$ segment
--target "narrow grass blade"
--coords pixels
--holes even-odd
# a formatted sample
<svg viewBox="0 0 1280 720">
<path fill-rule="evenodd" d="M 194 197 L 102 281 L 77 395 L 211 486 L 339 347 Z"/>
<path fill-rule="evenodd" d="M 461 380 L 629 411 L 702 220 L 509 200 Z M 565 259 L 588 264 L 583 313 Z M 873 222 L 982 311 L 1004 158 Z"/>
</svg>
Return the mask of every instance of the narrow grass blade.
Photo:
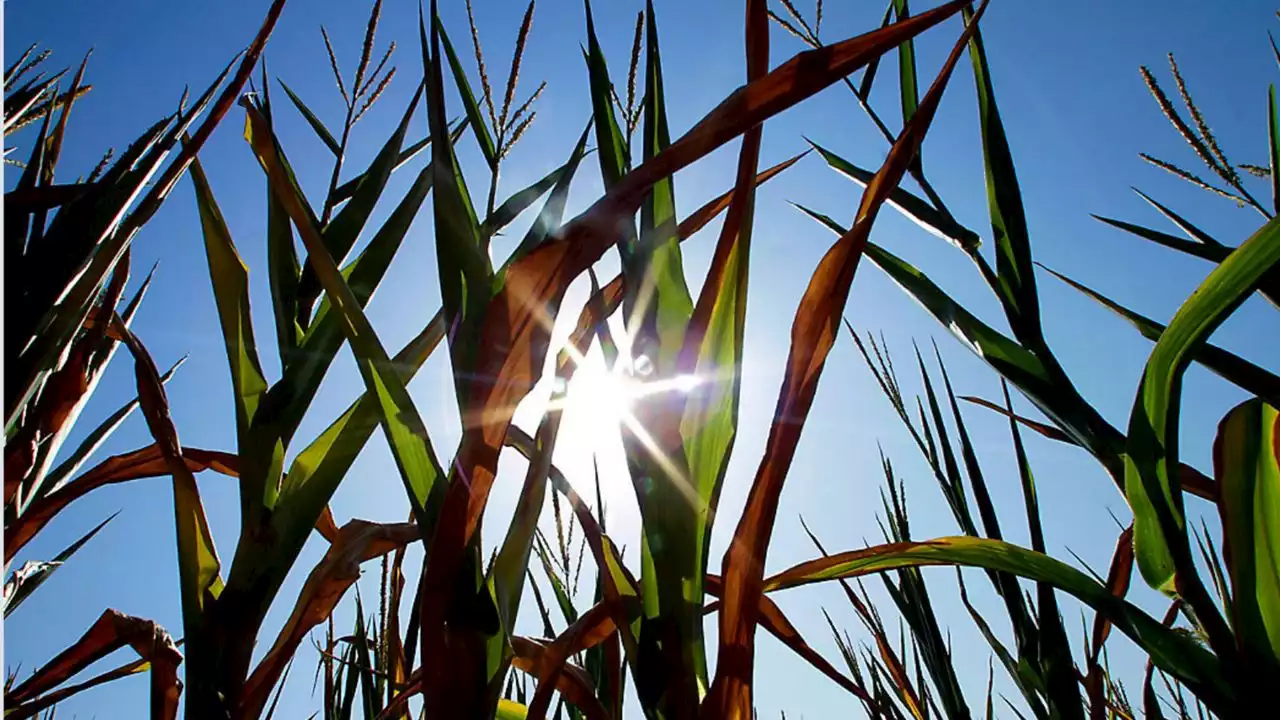
<svg viewBox="0 0 1280 720">
<path fill-rule="evenodd" d="M 1178 251 L 1213 262 L 1219 262 L 1229 254 L 1230 249 L 1219 245 L 1208 245 L 1198 241 L 1189 240 L 1132 223 L 1101 216 L 1093 215 L 1095 219 L 1134 235 Z"/>
<path fill-rule="evenodd" d="M 1038 659 L 1040 673 L 1045 683 L 1045 695 L 1047 707 L 1052 717 L 1085 719 L 1085 712 L 1077 687 L 1077 679 L 1053 586 L 1046 582 L 1036 582 Z M 1046 551 L 1035 480 L 1024 448 L 1018 423 L 1013 417 L 1013 410 L 1006 382 L 1002 384 L 1022 489 L 1033 551 L 1043 555 Z"/>
<path fill-rule="evenodd" d="M 332 194 L 333 202 L 335 207 L 351 199 L 357 186 L 363 181 L 365 175 L 362 173 L 336 188 Z M 418 141 L 401 151 L 396 163 L 393 167 L 393 172 L 399 169 L 422 152 L 432 142 L 429 136 Z M 451 131 L 451 138 L 456 143 L 469 124 L 469 120 L 465 119 Z"/>
<path fill-rule="evenodd" d="M 904 128 L 909 123 L 919 104 L 919 97 L 914 42 L 909 40 L 898 47 L 898 54 L 900 101 Z M 910 17 L 910 12 L 907 0 L 893 0 L 894 12 L 899 21 L 904 20 Z M 918 154 L 915 163 L 921 162 Z"/>
<path fill-rule="evenodd" d="M 584 144 L 580 143 L 568 161 L 533 184 L 513 194 L 496 209 L 493 214 L 486 218 L 480 228 L 480 236 L 491 237 L 498 233 L 542 196 L 559 184 L 561 178 L 567 174 L 571 175 L 586 152 Z"/>
<path fill-rule="evenodd" d="M 578 139 L 569 162 L 564 165 L 542 209 L 520 244 L 511 254 L 497 274 L 498 282 L 503 280 L 507 267 L 525 256 L 544 243 L 561 224 L 571 182 L 586 151 L 586 147 L 591 127 L 590 122 Z"/>
<path fill-rule="evenodd" d="M 1269 86 L 1268 103 L 1269 164 L 1273 196 L 1273 205 L 1276 212 L 1280 213 L 1280 120 L 1277 116 L 1275 89 L 1274 85 Z"/>
</svg>

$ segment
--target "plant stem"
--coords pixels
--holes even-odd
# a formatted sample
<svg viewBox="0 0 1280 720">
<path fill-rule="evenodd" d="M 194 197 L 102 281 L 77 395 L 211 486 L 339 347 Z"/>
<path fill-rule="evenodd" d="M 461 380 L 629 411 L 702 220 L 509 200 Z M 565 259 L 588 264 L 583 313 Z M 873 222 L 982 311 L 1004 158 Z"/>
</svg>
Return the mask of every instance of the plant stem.
<svg viewBox="0 0 1280 720">
<path fill-rule="evenodd" d="M 333 198 L 344 162 L 346 148 L 352 126 L 354 103 L 348 106 L 348 108 L 339 145 L 339 151 L 335 161 L 320 220 L 321 231 L 328 223 L 335 205 Z"/>
</svg>

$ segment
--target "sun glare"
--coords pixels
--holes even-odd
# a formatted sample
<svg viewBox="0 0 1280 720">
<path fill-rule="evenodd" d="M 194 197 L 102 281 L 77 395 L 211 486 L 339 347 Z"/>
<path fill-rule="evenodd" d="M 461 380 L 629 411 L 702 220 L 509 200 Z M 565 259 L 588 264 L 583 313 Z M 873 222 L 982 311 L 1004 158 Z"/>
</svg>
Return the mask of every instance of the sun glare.
<svg viewBox="0 0 1280 720">
<path fill-rule="evenodd" d="M 563 406 L 566 425 L 571 427 L 570 432 L 562 432 L 560 442 L 579 444 L 586 443 L 596 447 L 617 436 L 620 427 L 626 425 L 636 429 L 637 421 L 633 413 L 636 405 L 657 394 L 671 392 L 690 393 L 701 384 L 701 379 L 694 375 L 680 375 L 666 380 L 647 380 L 638 372 L 630 372 L 624 368 L 609 371 L 599 359 L 594 357 L 582 360 L 567 388 Z M 648 359 L 641 357 L 634 363 L 638 369 Z"/>
</svg>

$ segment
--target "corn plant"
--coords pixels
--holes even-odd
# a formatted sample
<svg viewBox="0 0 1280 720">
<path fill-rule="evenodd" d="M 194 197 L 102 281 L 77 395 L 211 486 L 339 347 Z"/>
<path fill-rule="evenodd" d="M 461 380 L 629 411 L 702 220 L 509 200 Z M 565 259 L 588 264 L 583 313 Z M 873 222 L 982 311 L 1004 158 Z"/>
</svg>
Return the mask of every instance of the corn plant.
<svg viewBox="0 0 1280 720">
<path fill-rule="evenodd" d="M 911 543 L 898 533 L 891 544 L 824 557 L 776 574 L 766 585 L 774 589 L 892 569 L 944 564 L 974 566 L 1038 581 L 1040 613 L 1053 618 L 1051 585 L 1093 607 L 1102 620 L 1133 638 L 1151 660 L 1143 693 L 1143 712 L 1160 713 L 1153 677 L 1173 678 L 1169 686 L 1188 689 L 1199 704 L 1218 715 L 1233 716 L 1261 706 L 1276 675 L 1277 657 L 1272 637 L 1278 568 L 1268 560 L 1274 541 L 1271 505 L 1278 459 L 1274 451 L 1276 382 L 1274 374 L 1206 341 L 1214 329 L 1256 290 L 1268 298 L 1280 250 L 1275 221 L 1244 185 L 1245 178 L 1226 159 L 1172 63 L 1173 77 L 1193 122 L 1184 121 L 1146 68 L 1142 73 L 1164 113 L 1223 185 L 1211 185 L 1174 164 L 1148 157 L 1156 165 L 1261 213 L 1268 223 L 1235 249 L 1218 242 L 1166 207 L 1150 201 L 1190 237 L 1190 241 L 1133 224 L 1104 218 L 1104 222 L 1145 238 L 1217 262 L 1217 266 L 1166 326 L 1141 316 L 1074 281 L 1067 281 L 1124 317 L 1155 342 L 1126 432 L 1109 425 L 1075 388 L 1045 340 L 1041 328 L 1030 240 L 1010 148 L 1002 127 L 981 35 L 975 32 L 969 46 L 977 88 L 996 261 L 994 269 L 980 252 L 976 235 L 951 222 L 940 205 L 899 189 L 895 205 L 899 211 L 968 254 L 999 300 L 1013 337 L 998 332 L 959 305 L 915 267 L 876 245 L 868 243 L 865 254 L 1044 413 L 1051 426 L 1015 415 L 1010 406 L 981 401 L 1013 419 L 1050 437 L 1081 446 L 1097 458 L 1128 500 L 1135 519 L 1118 543 L 1117 564 L 1131 551 L 1145 581 L 1175 601 L 1169 615 L 1158 621 L 1124 600 L 1118 586 L 1093 579 L 1045 555 L 1033 525 L 1031 550 L 1004 543 L 989 526 L 981 539 L 962 521 L 966 536 Z M 1194 360 L 1257 397 L 1233 409 L 1218 427 L 1212 480 L 1178 460 L 1176 435 L 1181 377 Z M 1189 531 L 1183 491 L 1205 498 L 1218 508 L 1225 548 L 1218 554 L 1208 533 Z M 1068 687 L 1069 656 L 1057 656 L 1061 692 L 1053 692 L 1052 664 L 1044 664 L 1045 709 L 1084 716 L 1075 687 Z M 1105 717 L 1110 684 L 1098 667 L 1098 633 L 1094 634 L 1083 675 L 1093 716 Z M 862 185 L 871 180 L 868 172 L 820 148 L 830 166 Z M 906 62 L 899 67 L 906 116 L 913 71 Z M 1025 488 L 1034 488 L 1019 438 L 1013 437 Z M 1204 642 L 1203 646 L 1172 626 L 1179 614 Z M 827 216 L 801 208 L 839 234 L 845 228 Z M 1210 578 L 1205 581 L 1192 550 L 1192 535 Z M 1016 680 L 1027 696 L 1020 676 L 1027 657 L 1019 646 Z M 1039 622 L 1039 658 L 1045 663 L 1044 622 Z M 938 478 L 945 488 L 957 486 L 950 472 Z M 1273 121 L 1268 128 L 1272 148 L 1276 147 L 1277 130 Z M 1020 624 L 1011 608 L 1011 617 L 1022 646 Z M 905 3 L 894 3 L 893 12 L 905 16 Z"/>
<path fill-rule="evenodd" d="M 6 336 L 5 377 L 5 564 L 66 505 L 101 485 L 173 473 L 163 442 L 110 458 L 82 473 L 83 464 L 139 405 L 156 428 L 167 418 L 162 387 L 178 366 L 160 375 L 129 327 L 150 282 L 149 274 L 127 302 L 123 297 L 130 273 L 131 243 L 191 165 L 198 150 L 232 106 L 259 57 L 284 5 L 281 0 L 271 7 L 255 39 L 193 103 L 184 94 L 175 111 L 152 125 L 117 158 L 109 150 L 87 176 L 59 183 L 55 176 L 75 101 L 91 89 L 85 82 L 87 55 L 64 93 L 59 87 L 65 71 L 48 76 L 40 68 L 50 55 L 29 47 L 5 73 L 5 134 L 39 123 L 26 162 L 5 155 L 6 163 L 21 167 L 20 177 L 5 197 Z M 12 676 L 4 691 L 7 717 L 33 717 L 63 698 L 122 676 L 151 669 L 153 717 L 175 717 L 181 685 L 176 672 L 182 656 L 165 630 L 150 621 L 107 610 L 79 641 L 21 682 Z M 123 341 L 139 359 L 139 395 L 103 420 L 57 465 L 64 443 L 117 348 Z M 28 561 L 6 580 L 3 597 L 6 617 L 111 521 L 109 517 L 49 561 Z M 93 661 L 127 644 L 139 653 L 141 660 L 77 685 L 58 687 Z M 186 458 L 175 458 L 189 471 L 224 463 L 225 455 L 194 451 Z"/>
</svg>

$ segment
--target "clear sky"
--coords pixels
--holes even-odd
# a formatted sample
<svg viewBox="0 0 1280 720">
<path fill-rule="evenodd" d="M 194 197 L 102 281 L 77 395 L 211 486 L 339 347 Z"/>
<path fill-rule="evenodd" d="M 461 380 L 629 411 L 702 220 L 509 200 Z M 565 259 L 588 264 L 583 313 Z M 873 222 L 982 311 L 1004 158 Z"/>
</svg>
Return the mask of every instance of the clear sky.
<svg viewBox="0 0 1280 720">
<path fill-rule="evenodd" d="M 982 25 L 998 97 L 1019 171 L 1037 259 L 1163 321 L 1210 267 L 1127 236 L 1089 218 L 1091 212 L 1161 227 L 1161 218 L 1128 189 L 1138 185 L 1228 243 L 1238 242 L 1261 223 L 1256 213 L 1206 195 L 1138 160 L 1140 150 L 1192 167 L 1195 160 L 1147 95 L 1136 68 L 1144 63 L 1167 79 L 1166 52 L 1176 52 L 1185 78 L 1232 160 L 1266 165 L 1266 88 L 1278 75 L 1264 31 L 1277 22 L 1266 2 L 1110 2 L 1038 3 L 994 0 Z M 154 0 L 13 0 L 4 6 L 5 64 L 35 39 L 54 50 L 53 66 L 73 65 L 93 46 L 88 76 L 95 90 L 75 105 L 58 179 L 87 173 L 107 146 L 121 147 L 175 105 L 185 83 L 201 89 L 255 33 L 267 0 L 175 4 Z M 907 483 L 916 537 L 957 532 L 926 469 L 846 335 L 833 351 L 782 500 L 768 566 L 776 570 L 814 555 L 797 519 L 801 514 L 830 548 L 848 549 L 879 540 L 880 443 Z M 170 482 L 159 478 L 102 489 L 68 508 L 15 560 L 46 559 L 116 509 L 122 514 L 5 623 L 4 664 L 30 672 L 77 638 L 106 606 L 150 618 L 181 635 Z M 768 431 L 796 303 L 831 236 L 786 203 L 800 201 L 847 223 L 860 190 L 811 156 L 761 191 L 757 203 L 741 421 L 712 548 L 713 570 L 735 524 Z M 184 181 L 135 242 L 133 287 L 154 261 L 161 265 L 134 327 L 163 367 L 187 352 L 192 356 L 168 387 L 176 422 L 186 446 L 234 450 L 234 421 L 227 373 L 190 182 Z M 504 166 L 501 198 L 563 162 L 591 112 L 579 45 L 586 35 L 578 0 L 541 0 L 522 73 L 525 92 L 547 79 L 536 122 Z M 657 2 L 671 128 L 679 134 L 743 81 L 741 1 Z M 1106 312 L 1041 272 L 1041 299 L 1050 342 L 1082 391 L 1112 423 L 1123 428 L 1150 344 Z M 1127 520 L 1125 503 L 1100 468 L 1082 452 L 1034 436 L 1027 439 L 1038 478 L 1050 553 L 1069 560 L 1068 548 L 1103 573 L 1118 531 L 1108 511 Z M 201 159 L 251 277 L 257 336 L 268 378 L 278 377 L 266 275 L 264 179 L 241 136 L 242 113 L 236 108 L 207 145 Z M 341 109 L 317 27 L 325 24 L 348 73 L 357 60 L 368 4 L 292 0 L 266 51 L 272 75 L 285 79 L 332 128 Z M 906 389 L 918 390 L 909 344 L 937 339 L 959 393 L 995 397 L 997 377 L 869 263 L 862 264 L 846 314 L 857 329 L 884 331 Z M 973 85 L 966 61 L 957 71 L 923 151 L 926 173 L 961 221 L 990 239 Z M 846 90 L 837 87 L 765 125 L 761 164 L 769 165 L 804 149 L 807 136 L 863 166 L 877 167 L 888 148 Z M 398 347 L 424 325 L 439 304 L 430 211 L 423 212 L 368 310 L 387 347 Z M 756 674 L 761 717 L 813 717 L 862 712 L 849 696 L 762 633 Z M 995 326 L 1004 327 L 997 305 L 961 254 L 886 210 L 872 238 L 911 261 Z M 349 167 L 364 167 L 399 117 L 420 74 L 414 1 L 387 0 L 378 41 L 397 40 L 397 79 L 355 133 Z M 375 436 L 331 502 L 338 519 L 403 520 L 408 505 L 381 433 Z M 1006 423 L 983 410 L 968 408 L 965 416 L 1013 540 L 1027 541 Z M 1214 376 L 1193 367 L 1184 390 L 1182 445 L 1185 459 L 1206 471 L 1215 423 L 1243 395 Z M 957 665 L 974 704 L 982 703 L 989 651 L 956 601 L 951 570 L 927 571 L 936 605 L 951 626 Z M 410 387 L 439 451 L 448 456 L 459 435 L 445 355 L 439 352 Z M 784 592 L 777 600 L 816 647 L 838 659 L 819 607 L 853 631 L 858 623 L 834 586 Z M 1253 299 L 1217 333 L 1214 340 L 1273 370 L 1280 345 L 1270 310 Z M 329 178 L 329 154 L 278 92 L 276 120 L 304 189 L 318 196 Z M 138 676 L 91 691 L 65 704 L 58 717 L 133 718 L 144 707 L 147 681 Z M 347 350 L 342 351 L 300 431 L 296 452 L 362 390 Z M 737 150 L 733 144 L 675 178 L 681 215 L 731 186 Z M 493 76 L 504 76 L 523 4 L 477 0 L 478 22 Z M 596 23 L 616 79 L 625 67 L 638 0 L 597 0 Z M 224 564 L 229 566 L 237 532 L 236 493 L 231 481 L 208 473 L 200 487 Z M 122 353 L 83 414 L 82 433 L 133 394 L 131 366 Z M 832 41 L 876 26 L 883 3 L 828 2 L 822 35 Z M 590 423 L 568 418 L 557 460 L 580 487 L 589 488 Z M 269 645 L 325 543 L 312 537 L 268 617 L 258 652 Z M 616 472 L 605 470 L 611 530 L 634 549 L 638 542 L 631 490 Z M 320 704 L 310 694 L 315 652 L 305 643 L 284 695 L 283 717 L 305 717 Z M 504 460 L 486 527 L 490 545 L 504 530 L 523 469 Z M 918 42 L 923 84 L 933 76 L 960 29 L 957 19 Z M 688 281 L 696 293 L 708 262 L 718 223 L 685 245 Z M 569 211 L 583 209 L 601 189 L 593 157 L 577 175 Z M 100 458 L 151 442 L 136 416 L 109 441 Z M 462 0 L 444 0 L 441 12 L 460 50 L 467 36 Z M 898 118 L 894 74 L 883 75 L 873 99 L 887 120 Z M 475 197 L 487 186 L 470 137 L 461 149 Z M 1141 671 L 1141 660 L 1122 637 L 1111 648 L 1128 678 Z M 771 37 L 774 64 L 802 49 L 798 41 L 776 28 Z M 387 197 L 399 198 L 416 170 L 406 167 L 391 182 Z M 1079 608 L 1063 606 L 1072 642 L 1078 642 Z M 1136 587 L 1133 597 L 1149 609 L 1163 609 L 1155 593 Z M 971 584 L 981 607 L 996 609 L 986 585 Z M 425 113 L 418 112 L 411 135 L 425 134 Z M 343 604 L 338 627 L 348 627 L 352 609 Z M 1017 692 L 1000 676 L 996 684 L 1013 700 Z M 376 595 L 376 565 L 364 592 Z M 538 632 L 528 611 L 520 627 Z M 15 139 L 25 155 L 30 135 Z M 507 236 L 520 237 L 528 217 Z"/>
</svg>

